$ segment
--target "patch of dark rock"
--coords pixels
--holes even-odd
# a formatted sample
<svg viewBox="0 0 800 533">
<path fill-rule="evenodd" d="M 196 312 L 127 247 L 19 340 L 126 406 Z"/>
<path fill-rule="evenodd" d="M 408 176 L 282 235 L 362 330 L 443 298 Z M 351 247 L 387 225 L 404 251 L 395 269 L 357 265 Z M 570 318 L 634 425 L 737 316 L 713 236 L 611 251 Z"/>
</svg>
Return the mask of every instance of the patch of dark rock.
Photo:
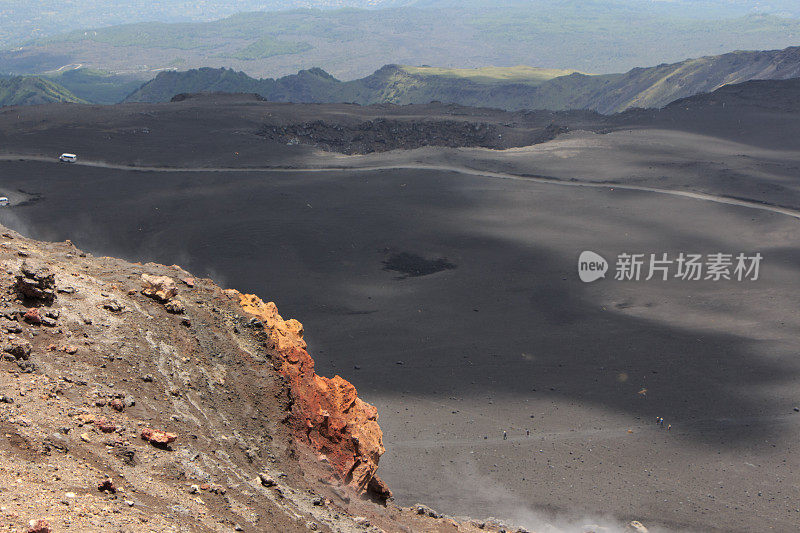
<svg viewBox="0 0 800 533">
<path fill-rule="evenodd" d="M 393 254 L 383 261 L 384 266 L 384 270 L 398 272 L 408 277 L 419 277 L 434 274 L 446 270 L 452 270 L 458 266 L 450 262 L 446 258 L 428 259 L 412 253 L 402 252 L 401 253 Z"/>
<path fill-rule="evenodd" d="M 44 199 L 44 195 L 40 193 L 34 193 L 26 191 L 21 188 L 17 190 L 28 198 L 16 204 L 17 207 L 26 206 L 31 205 Z"/>
<path fill-rule="evenodd" d="M 379 118 L 352 125 L 334 123 L 318 120 L 298 124 L 282 125 L 265 125 L 256 134 L 267 139 L 284 144 L 299 144 L 316 146 L 324 150 L 348 154 L 363 154 L 401 149 L 413 149 L 426 146 L 457 147 L 474 147 L 495 148 L 500 147 L 502 136 L 498 127 L 490 124 L 448 120 L 430 121 L 404 121 Z M 554 131 L 545 134 L 545 136 L 555 135 Z"/>
<path fill-rule="evenodd" d="M 135 451 L 127 448 L 118 448 L 114 450 L 114 455 L 120 459 L 124 463 L 130 466 L 135 466 L 137 463 L 135 455 Z"/>
</svg>

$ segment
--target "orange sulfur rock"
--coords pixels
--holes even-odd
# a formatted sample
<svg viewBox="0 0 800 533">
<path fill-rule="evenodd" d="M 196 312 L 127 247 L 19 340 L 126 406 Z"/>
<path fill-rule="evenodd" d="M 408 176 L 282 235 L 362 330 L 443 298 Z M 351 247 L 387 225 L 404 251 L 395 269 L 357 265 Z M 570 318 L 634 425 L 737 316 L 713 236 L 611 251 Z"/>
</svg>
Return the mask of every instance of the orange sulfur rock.
<svg viewBox="0 0 800 533">
<path fill-rule="evenodd" d="M 325 455 L 341 481 L 362 493 L 369 491 L 378 498 L 385 499 L 391 496 L 391 492 L 375 475 L 380 457 L 385 451 L 382 441 L 382 432 L 377 422 L 378 414 L 376 408 L 358 398 L 356 388 L 340 376 L 329 378 L 318 376 L 314 370 L 314 361 L 306 350 L 302 324 L 296 320 L 283 320 L 273 302 L 265 303 L 255 295 L 243 295 L 235 291 L 228 291 L 229 296 L 238 297 L 244 311 L 262 321 L 276 350 L 284 359 L 280 372 L 289 379 L 293 402 L 291 422 L 295 435 L 311 445 L 316 452 Z"/>
</svg>

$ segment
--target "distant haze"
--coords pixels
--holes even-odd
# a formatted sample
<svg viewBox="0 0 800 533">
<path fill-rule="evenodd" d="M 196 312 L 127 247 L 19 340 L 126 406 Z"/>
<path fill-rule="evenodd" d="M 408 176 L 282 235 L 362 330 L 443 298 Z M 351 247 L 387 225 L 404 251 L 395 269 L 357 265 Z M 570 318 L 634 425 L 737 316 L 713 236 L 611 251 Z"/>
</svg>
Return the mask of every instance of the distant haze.
<svg viewBox="0 0 800 533">
<path fill-rule="evenodd" d="M 554 5 L 575 2 L 559 2 L 555 0 L 238 0 L 198 2 L 183 0 L 0 0 L 0 46 L 19 44 L 25 40 L 71 30 L 145 21 L 175 22 L 182 21 L 210 21 L 241 12 L 298 9 L 321 9 L 354 8 L 370 9 L 412 6 L 416 8 L 459 8 L 476 11 L 496 8 L 527 6 L 533 9 L 547 10 Z M 762 13 L 783 16 L 800 16 L 800 2 L 789 0 L 586 0 L 585 4 L 606 5 L 611 9 L 621 6 L 646 10 L 655 9 L 684 17 L 725 18 L 741 16 L 750 13 Z"/>
<path fill-rule="evenodd" d="M 608 73 L 738 50 L 780 49 L 800 44 L 800 2 L 793 0 L 529 0 L 251 0 L 195 2 L 183 0 L 25 0 L 0 0 L 0 74 L 38 74 L 81 67 L 152 78 L 160 70 L 226 66 L 259 77 L 277 77 L 317 66 L 344 80 L 367 75 L 384 64 L 429 65 L 440 67 L 526 66 L 571 69 L 593 73 Z"/>
</svg>

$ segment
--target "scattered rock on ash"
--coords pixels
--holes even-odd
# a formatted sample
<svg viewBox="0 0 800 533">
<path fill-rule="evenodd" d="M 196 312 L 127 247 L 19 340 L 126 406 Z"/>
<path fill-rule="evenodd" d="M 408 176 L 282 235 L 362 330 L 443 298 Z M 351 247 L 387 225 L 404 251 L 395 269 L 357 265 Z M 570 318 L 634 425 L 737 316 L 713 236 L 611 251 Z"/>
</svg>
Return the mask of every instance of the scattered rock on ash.
<svg viewBox="0 0 800 533">
<path fill-rule="evenodd" d="M 169 313 L 176 314 L 181 314 L 185 312 L 185 307 L 183 303 L 177 298 L 173 298 L 164 304 L 165 308 Z"/>
<path fill-rule="evenodd" d="M 421 504 L 416 504 L 413 508 L 418 515 L 424 515 L 428 516 L 432 518 L 442 518 L 441 514 L 429 507 Z"/>
<path fill-rule="evenodd" d="M 114 455 L 121 459 L 123 463 L 130 466 L 134 466 L 137 464 L 135 456 L 135 451 L 124 447 L 115 448 Z"/>
<path fill-rule="evenodd" d="M 209 488 L 208 489 L 209 492 L 216 494 L 222 495 L 226 494 L 227 490 L 225 486 L 217 484 L 211 484 Z"/>
<path fill-rule="evenodd" d="M 64 437 L 62 434 L 56 432 L 52 434 L 50 438 L 46 439 L 41 443 L 46 453 L 50 454 L 50 451 L 54 449 L 62 453 L 68 453 L 69 449 Z"/>
<path fill-rule="evenodd" d="M 95 425 L 101 432 L 106 433 L 112 433 L 117 430 L 117 426 L 112 422 L 105 418 L 102 417 L 95 421 Z"/>
<path fill-rule="evenodd" d="M 120 312 L 124 309 L 124 306 L 115 300 L 109 300 L 103 304 L 103 308 L 107 310 L 115 313 Z"/>
<path fill-rule="evenodd" d="M 0 313 L 1 316 L 10 321 L 17 321 L 17 319 L 20 314 L 20 310 L 10 309 L 3 309 Z"/>
<path fill-rule="evenodd" d="M 117 489 L 114 484 L 112 478 L 106 478 L 98 484 L 98 490 L 102 492 L 112 493 L 112 494 L 117 492 Z"/>
<path fill-rule="evenodd" d="M 18 360 L 17 365 L 22 373 L 33 373 L 36 369 L 36 365 L 32 361 L 26 360 Z"/>
<path fill-rule="evenodd" d="M 260 481 L 263 486 L 268 487 L 273 487 L 277 485 L 277 483 L 272 477 L 265 473 L 260 473 L 259 476 Z"/>
<path fill-rule="evenodd" d="M 17 322 L 4 320 L 0 326 L 0 327 L 5 333 L 12 334 L 17 334 L 22 332 L 22 328 Z"/>
</svg>

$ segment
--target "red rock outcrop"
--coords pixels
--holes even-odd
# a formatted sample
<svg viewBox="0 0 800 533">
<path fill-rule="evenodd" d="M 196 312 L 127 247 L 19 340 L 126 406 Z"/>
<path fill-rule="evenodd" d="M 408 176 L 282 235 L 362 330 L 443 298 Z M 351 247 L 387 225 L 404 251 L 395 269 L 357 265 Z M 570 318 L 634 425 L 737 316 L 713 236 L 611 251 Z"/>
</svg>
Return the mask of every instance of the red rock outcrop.
<svg viewBox="0 0 800 533">
<path fill-rule="evenodd" d="M 164 445 L 172 443 L 177 439 L 177 435 L 150 428 L 143 428 L 141 431 L 141 438 L 155 445 Z"/>
<path fill-rule="evenodd" d="M 31 308 L 24 314 L 23 319 L 27 322 L 34 325 L 41 325 L 43 321 L 38 309 L 39 308 Z"/>
<path fill-rule="evenodd" d="M 290 422 L 296 436 L 310 445 L 316 451 L 325 456 L 343 483 L 362 493 L 370 492 L 374 496 L 384 500 L 392 495 L 387 486 L 375 475 L 381 455 L 385 452 L 382 440 L 382 432 L 377 422 L 378 414 L 376 408 L 360 399 L 354 386 L 338 375 L 333 378 L 322 377 L 315 373 L 313 359 L 306 350 L 302 324 L 295 319 L 285 320 L 280 316 L 274 302 L 265 303 L 255 295 L 244 295 L 234 291 L 227 291 L 231 297 L 238 297 L 240 304 L 245 312 L 261 321 L 273 344 L 276 351 L 284 360 L 279 370 L 289 381 L 293 404 Z"/>
</svg>

